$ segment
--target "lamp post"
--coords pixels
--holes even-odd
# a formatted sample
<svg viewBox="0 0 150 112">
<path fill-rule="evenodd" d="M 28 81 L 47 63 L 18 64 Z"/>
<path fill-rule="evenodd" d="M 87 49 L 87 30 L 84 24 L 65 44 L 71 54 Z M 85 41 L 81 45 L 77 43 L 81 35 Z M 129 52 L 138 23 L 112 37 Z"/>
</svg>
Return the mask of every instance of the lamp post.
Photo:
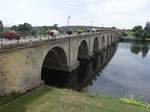
<svg viewBox="0 0 150 112">
<path fill-rule="evenodd" d="M 70 23 L 71 16 L 68 16 L 67 19 L 67 24 L 69 27 Z"/>
<path fill-rule="evenodd" d="M 91 23 L 91 31 L 92 33 L 93 22 L 92 20 Z"/>
</svg>

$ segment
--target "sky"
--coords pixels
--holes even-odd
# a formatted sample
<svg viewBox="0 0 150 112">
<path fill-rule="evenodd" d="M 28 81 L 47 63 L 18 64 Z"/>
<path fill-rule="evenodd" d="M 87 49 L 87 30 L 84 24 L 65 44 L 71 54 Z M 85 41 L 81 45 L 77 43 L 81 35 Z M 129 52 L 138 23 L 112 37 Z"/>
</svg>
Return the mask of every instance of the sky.
<svg viewBox="0 0 150 112">
<path fill-rule="evenodd" d="M 2 20 L 5 26 L 10 26 L 16 24 L 21 24 L 25 22 L 27 22 L 33 25 L 34 26 L 49 25 L 58 24 L 59 26 L 63 26 L 67 25 L 67 17 L 70 16 L 70 25 L 88 25 L 99 26 L 110 27 L 114 26 L 120 28 L 131 28 L 135 26 L 140 24 L 140 25 L 144 26 L 147 21 L 150 21 L 150 0 L 0 0 L 0 20 Z"/>
</svg>

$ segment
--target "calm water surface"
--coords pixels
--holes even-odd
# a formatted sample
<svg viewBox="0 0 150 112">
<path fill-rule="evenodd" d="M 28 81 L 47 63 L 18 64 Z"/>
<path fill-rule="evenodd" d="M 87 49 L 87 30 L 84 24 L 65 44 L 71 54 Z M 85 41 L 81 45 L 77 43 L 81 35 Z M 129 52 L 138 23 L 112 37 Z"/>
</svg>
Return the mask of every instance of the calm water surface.
<svg viewBox="0 0 150 112">
<path fill-rule="evenodd" d="M 93 80 L 93 85 L 92 85 L 87 88 L 88 90 L 94 92 L 92 91 L 101 92 L 99 93 L 105 95 L 110 96 L 110 95 L 113 96 L 118 97 L 126 95 L 132 95 L 136 97 L 143 96 L 144 96 L 145 99 L 150 102 L 150 53 L 149 51 L 150 47 L 150 43 L 119 43 L 118 48 L 115 55 L 109 64 L 102 73 L 98 73 L 101 75 L 94 81 Z"/>
</svg>

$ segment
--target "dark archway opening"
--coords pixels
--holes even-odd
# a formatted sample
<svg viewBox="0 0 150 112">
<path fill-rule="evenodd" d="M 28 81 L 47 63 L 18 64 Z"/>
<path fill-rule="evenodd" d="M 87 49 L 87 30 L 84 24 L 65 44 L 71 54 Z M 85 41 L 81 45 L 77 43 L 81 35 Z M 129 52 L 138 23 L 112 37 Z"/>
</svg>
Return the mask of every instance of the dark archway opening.
<svg viewBox="0 0 150 112">
<path fill-rule="evenodd" d="M 93 61 L 93 66 L 92 67 L 94 71 L 98 66 L 98 62 L 99 64 L 98 59 L 99 61 L 98 56 L 99 49 L 98 44 L 98 38 L 95 38 L 93 45 L 93 55 L 94 53 L 93 58 L 94 56 Z"/>
<path fill-rule="evenodd" d="M 95 38 L 93 45 L 93 53 L 98 53 L 99 49 L 98 44 L 98 38 Z"/>
<path fill-rule="evenodd" d="M 111 34 L 111 44 L 113 44 L 113 36 Z"/>
<path fill-rule="evenodd" d="M 84 82 L 86 78 L 87 74 L 88 64 L 88 46 L 86 41 L 82 41 L 79 47 L 78 52 L 78 56 L 79 66 L 77 74 L 77 77 L 78 81 L 80 84 Z"/>
<path fill-rule="evenodd" d="M 103 35 L 102 40 L 102 48 L 106 47 L 105 46 L 105 37 Z"/>
<path fill-rule="evenodd" d="M 109 46 L 109 34 L 107 37 L 107 46 Z"/>
<path fill-rule="evenodd" d="M 59 87 L 63 87 L 67 86 L 68 81 L 69 77 L 69 73 L 67 71 L 66 73 L 67 67 L 67 58 L 65 53 L 63 49 L 59 47 L 54 47 L 56 48 L 51 49 L 46 56 L 43 63 L 41 74 L 41 78 L 47 86 L 48 85 Z"/>
</svg>

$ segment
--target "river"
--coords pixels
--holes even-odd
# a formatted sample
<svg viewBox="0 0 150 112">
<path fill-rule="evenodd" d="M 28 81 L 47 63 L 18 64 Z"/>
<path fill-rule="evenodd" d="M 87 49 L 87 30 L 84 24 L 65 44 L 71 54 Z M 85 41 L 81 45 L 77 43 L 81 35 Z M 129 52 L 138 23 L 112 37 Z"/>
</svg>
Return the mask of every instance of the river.
<svg viewBox="0 0 150 112">
<path fill-rule="evenodd" d="M 132 43 L 129 42 L 125 43 L 119 43 L 118 46 L 117 50 L 113 58 L 112 59 L 103 71 L 104 72 L 99 73 L 99 74 L 95 79 L 90 86 L 88 86 L 86 90 L 94 92 L 92 91 L 98 92 L 103 95 L 109 96 L 120 97 L 127 95 L 132 95 L 135 97 L 144 97 L 145 100 L 149 102 L 150 102 L 150 53 L 149 51 L 150 47 L 150 43 Z"/>
</svg>

